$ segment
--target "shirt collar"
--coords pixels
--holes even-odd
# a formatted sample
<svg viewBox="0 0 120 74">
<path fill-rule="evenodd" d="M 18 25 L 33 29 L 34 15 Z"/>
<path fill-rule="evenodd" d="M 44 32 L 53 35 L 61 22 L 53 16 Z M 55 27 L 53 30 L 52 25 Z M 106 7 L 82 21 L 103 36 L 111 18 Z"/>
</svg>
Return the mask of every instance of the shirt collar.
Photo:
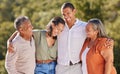
<svg viewBox="0 0 120 74">
<path fill-rule="evenodd" d="M 80 21 L 78 20 L 80 19 L 76 18 L 76 21 L 75 21 L 73 26 L 72 27 L 79 24 L 76 24 Z M 65 24 L 68 29 L 68 27 L 67 22 L 66 24 Z"/>
</svg>

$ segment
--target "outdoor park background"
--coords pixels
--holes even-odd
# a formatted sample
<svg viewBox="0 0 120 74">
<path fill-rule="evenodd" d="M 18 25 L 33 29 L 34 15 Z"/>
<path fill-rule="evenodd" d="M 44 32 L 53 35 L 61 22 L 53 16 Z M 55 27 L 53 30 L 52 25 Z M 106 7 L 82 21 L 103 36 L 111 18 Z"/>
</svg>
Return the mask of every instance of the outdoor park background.
<svg viewBox="0 0 120 74">
<path fill-rule="evenodd" d="M 118 74 L 120 74 L 120 58 L 119 60 L 120 54 L 120 0 L 0 0 L 0 74 L 7 74 L 7 73 L 4 67 L 4 61 L 7 48 L 6 45 L 7 40 L 10 36 L 15 30 L 13 26 L 13 21 L 14 23 L 15 18 L 21 15 L 25 15 L 29 17 L 31 20 L 34 27 L 34 28 L 39 29 L 44 29 L 47 24 L 50 20 L 52 18 L 56 16 L 60 16 L 62 17 L 60 9 L 62 4 L 65 2 L 72 2 L 76 8 L 77 9 L 77 13 L 76 16 L 80 19 L 84 21 L 86 21 L 90 19 L 91 18 L 98 18 L 102 20 L 105 25 L 108 35 L 115 40 L 114 51 L 114 64 L 117 70 Z"/>
</svg>

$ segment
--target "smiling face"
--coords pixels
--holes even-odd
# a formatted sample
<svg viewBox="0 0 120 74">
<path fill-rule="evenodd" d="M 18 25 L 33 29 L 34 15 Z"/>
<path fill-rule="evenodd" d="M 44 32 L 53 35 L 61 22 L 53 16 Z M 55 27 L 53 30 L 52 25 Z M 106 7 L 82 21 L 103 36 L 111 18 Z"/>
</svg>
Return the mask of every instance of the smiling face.
<svg viewBox="0 0 120 74">
<path fill-rule="evenodd" d="M 32 36 L 32 31 L 33 27 L 30 21 L 25 21 L 22 26 L 20 30 L 21 33 L 25 35 L 23 36 L 30 37 Z"/>
<path fill-rule="evenodd" d="M 58 33 L 59 34 L 63 31 L 64 27 L 65 26 L 61 23 L 60 23 L 55 27 L 57 27 Z"/>
<path fill-rule="evenodd" d="M 64 25 L 61 23 L 59 23 L 56 27 L 52 22 L 52 36 L 56 36 L 62 32 L 64 28 Z"/>
<path fill-rule="evenodd" d="M 55 37 L 56 36 L 58 35 L 58 30 L 56 26 L 52 23 L 52 32 L 51 36 Z"/>
<path fill-rule="evenodd" d="M 72 9 L 68 7 L 61 10 L 61 11 L 64 18 L 66 22 L 66 23 L 70 23 L 75 20 L 75 14 L 76 10 L 74 8 L 72 11 Z"/>
<path fill-rule="evenodd" d="M 91 38 L 96 38 L 98 33 L 98 30 L 94 30 L 93 25 L 92 23 L 88 23 L 86 27 L 86 31 L 87 37 L 93 39 Z"/>
</svg>

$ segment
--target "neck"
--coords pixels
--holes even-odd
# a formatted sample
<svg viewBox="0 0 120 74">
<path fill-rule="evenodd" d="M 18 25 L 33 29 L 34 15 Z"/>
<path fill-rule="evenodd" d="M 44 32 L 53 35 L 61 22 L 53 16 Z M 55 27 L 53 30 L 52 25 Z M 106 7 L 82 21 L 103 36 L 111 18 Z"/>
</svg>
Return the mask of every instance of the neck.
<svg viewBox="0 0 120 74">
<path fill-rule="evenodd" d="M 91 41 L 95 41 L 97 37 L 96 35 L 95 37 L 91 38 Z"/>
<path fill-rule="evenodd" d="M 90 43 L 89 41 L 88 47 L 90 48 L 94 45 L 96 41 L 95 41 L 97 37 L 92 37 L 94 38 L 90 38 Z"/>
<path fill-rule="evenodd" d="M 20 34 L 21 37 L 26 40 L 29 41 L 31 40 L 31 36 L 27 36 L 23 34 Z"/>
</svg>

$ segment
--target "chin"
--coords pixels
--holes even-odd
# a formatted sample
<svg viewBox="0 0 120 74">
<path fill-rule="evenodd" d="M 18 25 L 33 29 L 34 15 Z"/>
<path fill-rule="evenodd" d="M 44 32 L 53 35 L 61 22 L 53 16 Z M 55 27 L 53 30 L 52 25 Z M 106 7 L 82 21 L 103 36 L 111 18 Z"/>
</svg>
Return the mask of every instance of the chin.
<svg viewBox="0 0 120 74">
<path fill-rule="evenodd" d="M 72 20 L 67 20 L 68 23 L 72 22 L 70 21 Z"/>
</svg>

